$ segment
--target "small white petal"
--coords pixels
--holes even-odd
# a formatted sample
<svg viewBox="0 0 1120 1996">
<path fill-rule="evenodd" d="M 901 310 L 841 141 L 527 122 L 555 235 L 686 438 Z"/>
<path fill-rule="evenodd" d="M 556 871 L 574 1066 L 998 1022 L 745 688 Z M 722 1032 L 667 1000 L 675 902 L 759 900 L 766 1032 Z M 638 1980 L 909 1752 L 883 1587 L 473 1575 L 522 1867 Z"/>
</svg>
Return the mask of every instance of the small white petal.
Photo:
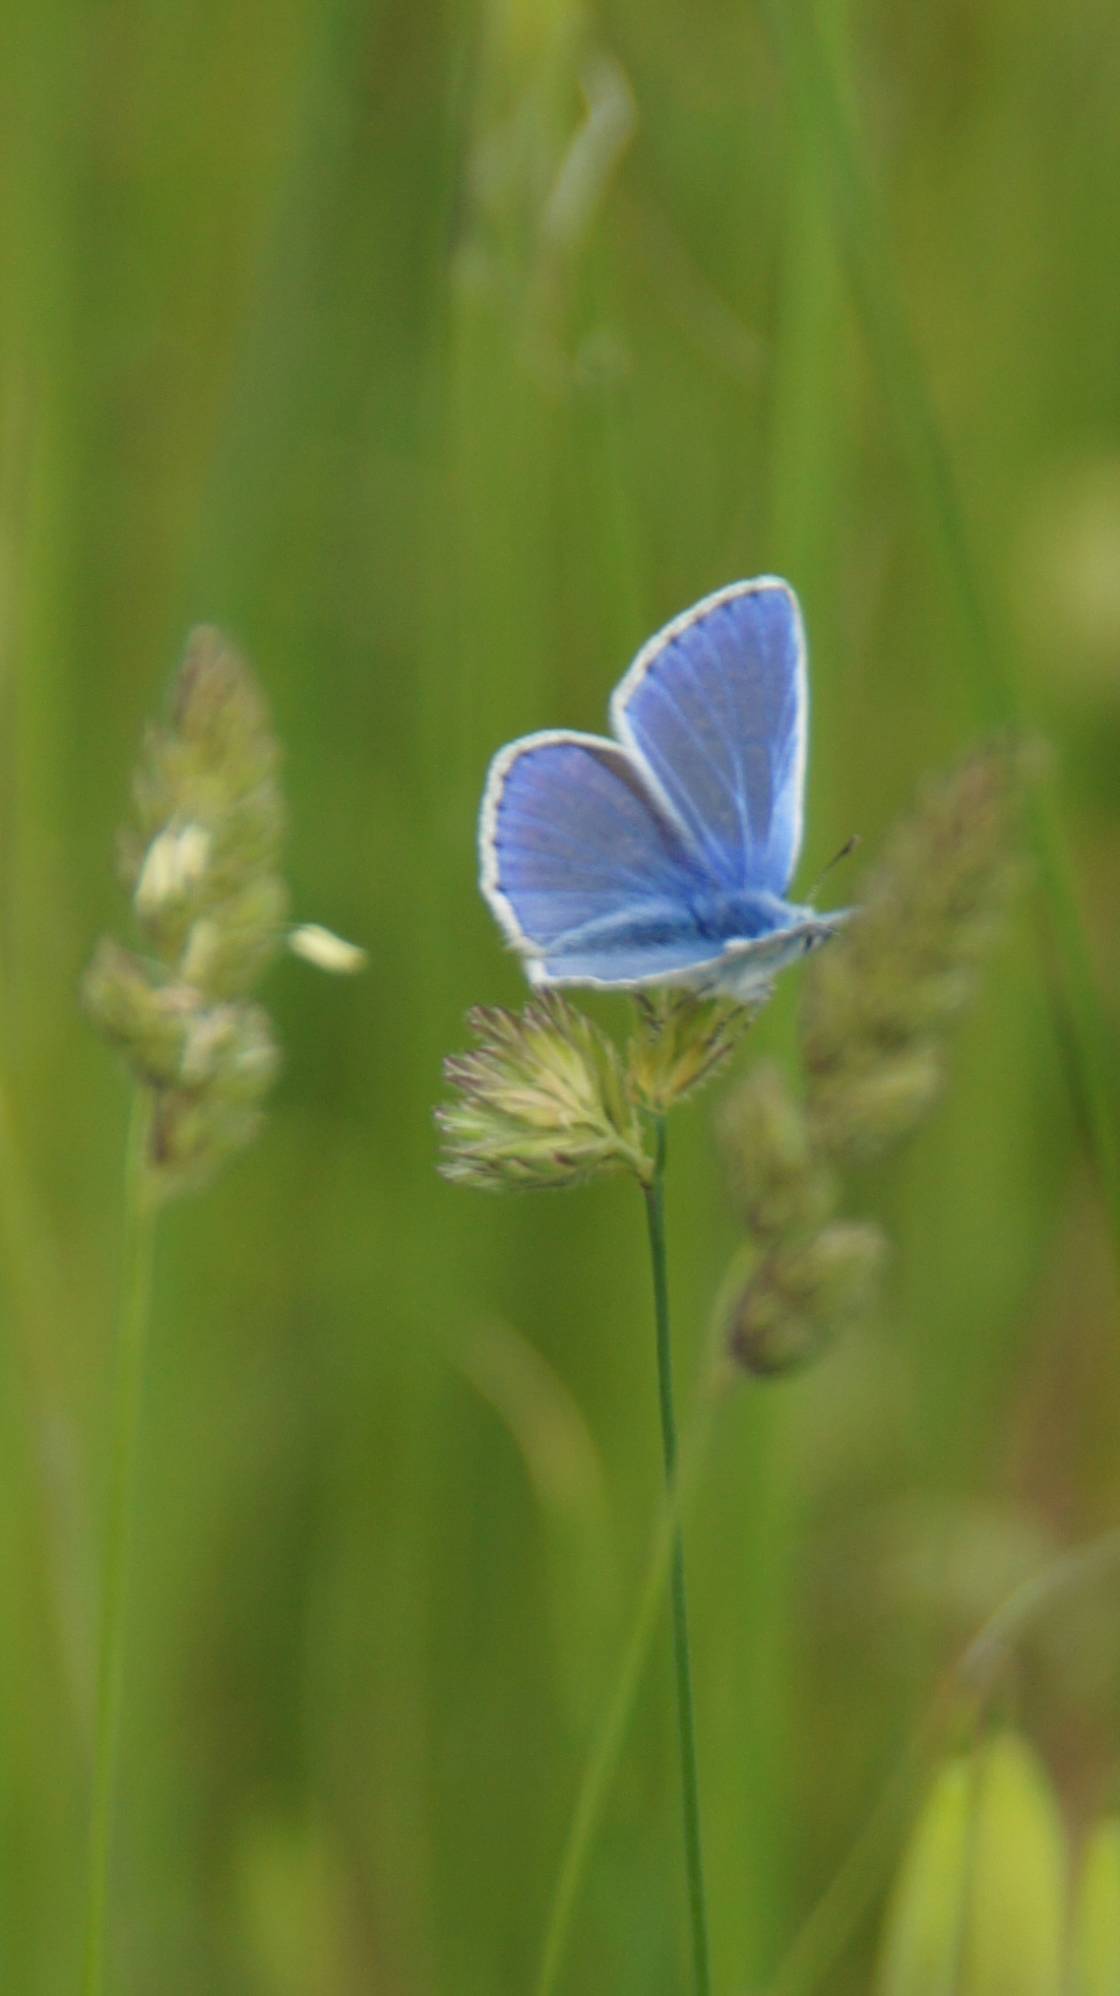
<svg viewBox="0 0 1120 1996">
<path fill-rule="evenodd" d="M 289 931 L 288 943 L 293 953 L 326 972 L 339 975 L 352 975 L 364 969 L 368 960 L 366 950 L 318 924 L 303 924 Z"/>
<path fill-rule="evenodd" d="M 150 843 L 135 888 L 135 906 L 142 915 L 155 915 L 170 899 L 179 899 L 200 880 L 205 871 L 210 852 L 210 834 L 195 823 L 180 827 L 168 826 Z"/>
<path fill-rule="evenodd" d="M 176 862 L 180 887 L 195 885 L 205 872 L 210 857 L 211 839 L 209 832 L 197 824 L 188 824 L 179 831 L 176 849 Z"/>
<path fill-rule="evenodd" d="M 160 908 L 174 890 L 174 850 L 175 834 L 166 830 L 153 840 L 146 853 L 135 889 L 135 904 L 140 913 L 153 913 Z"/>
</svg>

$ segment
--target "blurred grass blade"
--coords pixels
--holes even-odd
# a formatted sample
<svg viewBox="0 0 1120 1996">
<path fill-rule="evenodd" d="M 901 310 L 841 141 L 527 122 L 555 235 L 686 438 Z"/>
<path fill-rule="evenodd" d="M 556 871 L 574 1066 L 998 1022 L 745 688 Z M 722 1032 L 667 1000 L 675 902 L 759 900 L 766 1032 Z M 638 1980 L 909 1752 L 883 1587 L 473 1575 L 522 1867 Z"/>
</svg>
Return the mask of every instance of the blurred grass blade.
<svg viewBox="0 0 1120 1996">
<path fill-rule="evenodd" d="M 946 1763 L 936 1776 L 911 1838 L 888 1917 L 877 1987 L 880 1996 L 1061 1996 L 1066 1884 L 1065 1836 L 1053 1792 L 1042 1764 L 1022 1739 L 1009 1731 Z"/>
<path fill-rule="evenodd" d="M 1112 1996 L 1120 1987 L 1120 1818 L 1114 1815 L 1104 1818 L 1094 1826 L 1083 1851 L 1072 1924 L 1069 1996 Z"/>
<path fill-rule="evenodd" d="M 916 1825 L 900 1871 L 889 1915 L 877 1983 L 877 1996 L 955 1996 L 960 1935 L 967 1884 L 971 1822 L 974 1799 L 974 1772 L 967 1758 L 957 1756 L 939 1770 Z"/>
<path fill-rule="evenodd" d="M 916 1729 L 862 1830 L 856 1835 L 839 1868 L 801 1928 L 768 1986 L 767 1996 L 816 1996 L 867 1915 L 882 1885 L 920 1786 L 960 1720 L 962 1702 L 985 1701 L 1031 1629 L 1066 1602 L 1070 1592 L 1111 1580 L 1120 1554 L 1120 1530 L 1113 1529 L 1088 1543 L 1062 1553 L 1000 1601 L 954 1662 L 937 1698 Z M 1083 1912 L 1086 1881 L 1083 1875 L 1078 1932 L 1098 1936 L 1097 1912 Z M 1095 1891 L 1107 1900 L 1107 1867 Z M 952 1805 L 944 1799 L 940 1805 L 946 1822 Z M 1097 1986 L 1090 1982 L 1083 1996 L 1097 1996 Z M 948 1833 L 943 1824 L 939 1834 L 943 1851 Z"/>
<path fill-rule="evenodd" d="M 878 1996 L 1008 1996 L 1062 1996 L 1062 1956 L 1066 1890 L 1065 1834 L 1048 1776 L 1032 1750 L 1014 1733 L 1006 1732 L 947 1762 L 936 1775 L 908 1847 L 888 1917 L 877 1987 Z"/>
<path fill-rule="evenodd" d="M 995 1736 L 978 1754 L 976 1809 L 968 1853 L 967 1914 L 961 1965 L 961 1996 L 1062 1996 L 1067 1858 L 1064 1829 L 1049 1778 L 1034 1751 L 1013 1731 Z"/>
<path fill-rule="evenodd" d="M 812 0 L 763 0 L 765 14 L 787 70 L 801 147 L 820 166 L 838 214 L 854 290 L 878 376 L 898 430 L 902 450 L 931 539 L 957 607 L 960 640 L 983 724 L 992 729 L 1018 725 L 1023 717 L 1017 682 L 1009 661 L 1010 645 L 977 566 L 957 482 L 904 306 L 889 245 L 854 120 L 848 115 Z M 1036 775 L 1028 785 L 1029 824 L 1052 933 L 1060 1038 L 1076 1108 L 1094 1155 L 1110 1217 L 1115 1252 L 1120 1258 L 1120 1145 L 1117 1108 L 1109 1075 L 1109 1043 L 1063 832 L 1045 781 Z"/>
</svg>

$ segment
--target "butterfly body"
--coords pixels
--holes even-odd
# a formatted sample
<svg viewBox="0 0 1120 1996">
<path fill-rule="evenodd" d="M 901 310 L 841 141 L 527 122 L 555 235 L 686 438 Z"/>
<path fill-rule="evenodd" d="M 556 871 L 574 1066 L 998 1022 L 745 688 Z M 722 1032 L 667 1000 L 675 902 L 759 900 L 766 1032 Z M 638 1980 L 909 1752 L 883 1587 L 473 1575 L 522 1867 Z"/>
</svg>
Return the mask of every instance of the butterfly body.
<svg viewBox="0 0 1120 1996">
<path fill-rule="evenodd" d="M 767 988 L 778 970 L 828 937 L 843 915 L 821 915 L 786 898 L 800 843 L 807 711 L 804 641 L 796 599 L 786 584 L 768 577 L 728 586 L 673 621 L 643 648 L 611 700 L 614 739 L 559 730 L 530 735 L 501 750 L 491 765 L 480 820 L 481 885 L 485 895 L 534 984 L 636 988 L 669 983 L 747 998 Z"/>
</svg>

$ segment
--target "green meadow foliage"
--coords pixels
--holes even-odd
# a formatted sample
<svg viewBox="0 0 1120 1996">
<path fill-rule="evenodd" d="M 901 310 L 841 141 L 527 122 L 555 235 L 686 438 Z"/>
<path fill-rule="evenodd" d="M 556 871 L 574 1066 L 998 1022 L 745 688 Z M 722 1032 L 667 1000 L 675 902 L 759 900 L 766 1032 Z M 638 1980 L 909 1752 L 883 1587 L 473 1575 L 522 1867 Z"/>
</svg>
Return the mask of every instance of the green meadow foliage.
<svg viewBox="0 0 1120 1996">
<path fill-rule="evenodd" d="M 1116 1523 L 1120 1376 L 1116 1263 L 1120 442 L 1116 359 L 1119 42 L 1110 8 L 987 0 L 959 9 L 561 1 L 437 8 L 410 0 L 55 0 L 5 11 L 0 90 L 0 1983 L 23 1996 L 80 1988 L 102 1577 L 129 1099 L 141 1098 L 144 1182 L 161 1200 L 134 1495 L 105 1966 L 113 1996 L 520 1996 L 533 1986 L 575 1812 L 639 1617 L 663 1504 L 642 1197 L 654 1118 L 669 1111 L 669 1277 L 684 1446 L 714 1369 L 725 1386 L 684 1511 L 713 1985 L 719 1996 L 917 1996 L 957 1923 L 977 1996 L 1045 1925 L 1073 1996 L 1104 1996 L 1116 1983 L 1116 1574 L 1098 1565 L 1004 1642 L 981 1707 L 955 1674 L 979 1627 Z M 813 696 L 804 885 L 853 832 L 861 857 L 830 884 L 863 912 L 749 1020 L 712 1008 L 528 996 L 477 892 L 474 818 L 493 749 L 545 722 L 595 730 L 625 662 L 668 615 L 734 576 L 788 574 L 805 605 Z M 687 1996 L 689 1976 L 663 1587 L 568 1922 L 556 1996 Z M 367 947 L 367 974 L 325 988 L 281 955 L 356 968 L 335 930 Z M 163 715 L 147 739 L 115 884 L 112 842 L 146 716 Z M 511 1180 L 572 1183 L 563 1199 L 472 1197 Z"/>
<path fill-rule="evenodd" d="M 998 1727 L 983 1741 L 950 1757 L 936 1772 L 912 1830 L 886 1912 L 875 1987 L 878 1996 L 937 1996 L 948 1988 L 970 1996 L 1105 1996 L 1120 1968 L 1120 1881 L 1117 1821 L 1111 1814 L 1088 1824 L 1078 1847 L 1072 1844 L 1051 1779 L 1037 1754 L 1017 1732 Z"/>
</svg>

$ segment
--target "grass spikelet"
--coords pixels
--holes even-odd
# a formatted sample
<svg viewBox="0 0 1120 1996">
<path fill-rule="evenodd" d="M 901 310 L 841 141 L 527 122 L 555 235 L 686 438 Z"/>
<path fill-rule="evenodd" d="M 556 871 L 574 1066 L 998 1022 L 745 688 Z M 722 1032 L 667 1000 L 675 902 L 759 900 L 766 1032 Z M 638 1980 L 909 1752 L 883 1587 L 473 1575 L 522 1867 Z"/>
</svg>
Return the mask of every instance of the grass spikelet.
<svg viewBox="0 0 1120 1996">
<path fill-rule="evenodd" d="M 440 1169 L 448 1179 L 490 1189 L 567 1187 L 610 1171 L 631 1170 L 645 1183 L 652 1164 L 646 1148 L 639 1112 L 628 1091 L 622 1064 L 613 1042 L 559 993 L 545 991 L 518 1013 L 498 1008 L 475 1008 L 467 1019 L 480 1044 L 473 1051 L 447 1059 L 443 1070 L 458 1099 L 436 1111 L 445 1153 Z"/>
<path fill-rule="evenodd" d="M 809 1111 L 816 1141 L 824 1153 L 842 1163 L 860 1163 L 897 1143 L 916 1126 L 936 1096 L 943 1075 L 945 1036 L 972 996 L 980 969 L 998 930 L 1013 878 L 1009 839 L 1015 772 L 1013 755 L 1002 746 L 979 750 L 949 775 L 928 785 L 913 814 L 898 827 L 872 876 L 858 914 L 832 948 L 816 955 L 806 974 L 803 1037 Z"/>
<path fill-rule="evenodd" d="M 801 1087 L 798 1091 L 772 1064 L 757 1066 L 730 1097 L 720 1120 L 733 1194 L 748 1229 L 755 1260 L 727 1312 L 727 1338 L 733 1357 L 757 1375 L 773 1375 L 803 1363 L 824 1345 L 831 1331 L 869 1311 L 887 1243 L 878 1229 L 836 1219 L 842 1173 L 880 1157 L 910 1135 L 930 1109 L 943 1082 L 946 1037 L 974 991 L 978 974 L 999 927 L 1014 873 L 1009 844 L 1015 761 L 1006 749 L 988 747 L 927 788 L 914 812 L 896 830 L 851 921 L 830 947 L 815 954 L 806 976 L 800 1036 Z"/>
<path fill-rule="evenodd" d="M 636 996 L 637 1021 L 627 1055 L 629 1086 L 636 1101 L 652 1115 L 664 1114 L 718 1076 L 735 1053 L 751 1023 L 752 1012 L 735 1000 L 703 998 L 689 991 L 671 989 Z"/>
<path fill-rule="evenodd" d="M 278 867 L 284 816 L 278 773 L 281 754 L 260 689 L 241 656 L 211 627 L 192 632 L 172 692 L 169 723 L 149 730 L 134 784 L 134 820 L 120 842 L 122 875 L 129 889 L 142 952 L 129 951 L 109 939 L 100 942 L 82 985 L 85 1008 L 95 1026 L 123 1054 L 139 1086 L 151 1095 L 144 1166 L 148 1191 L 162 1197 L 204 1183 L 221 1162 L 253 1137 L 280 1060 L 268 1015 L 247 998 L 282 942 L 288 895 Z"/>
</svg>

